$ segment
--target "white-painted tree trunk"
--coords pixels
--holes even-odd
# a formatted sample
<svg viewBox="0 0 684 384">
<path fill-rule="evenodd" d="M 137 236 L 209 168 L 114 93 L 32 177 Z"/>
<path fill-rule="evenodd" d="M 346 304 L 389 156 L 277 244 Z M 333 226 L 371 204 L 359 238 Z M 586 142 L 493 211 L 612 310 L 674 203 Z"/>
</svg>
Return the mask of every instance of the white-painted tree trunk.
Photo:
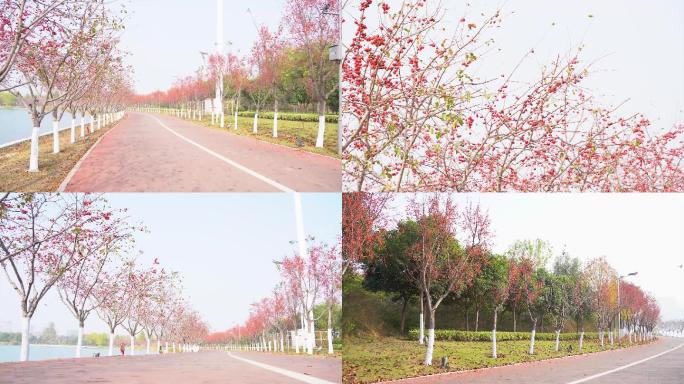
<svg viewBox="0 0 684 384">
<path fill-rule="evenodd" d="M 175 353 L 176 353 L 176 342 L 173 342 L 172 345 L 172 352 Z"/>
<path fill-rule="evenodd" d="M 532 355 L 534 354 L 535 339 L 536 333 L 536 327 L 533 327 L 531 334 L 531 338 L 529 350 L 529 354 Z"/>
<path fill-rule="evenodd" d="M 85 117 L 83 113 L 82 112 L 80 119 L 80 137 L 83 138 L 85 137 Z"/>
<path fill-rule="evenodd" d="M 79 326 L 78 333 L 76 351 L 75 358 L 80 358 L 81 357 L 81 353 L 83 341 L 84 330 L 83 326 Z"/>
<path fill-rule="evenodd" d="M 59 121 L 55 120 L 53 120 L 53 125 L 52 129 L 53 135 L 53 154 L 57 154 L 60 153 L 60 148 L 59 127 Z"/>
<path fill-rule="evenodd" d="M 327 329 L 328 347 L 328 354 L 332 354 L 334 353 L 333 346 L 332 333 L 332 329 L 330 328 Z"/>
<path fill-rule="evenodd" d="M 29 360 L 30 338 L 30 327 L 31 317 L 22 317 L 21 340 L 20 361 L 24 362 Z"/>
<path fill-rule="evenodd" d="M 39 170 L 38 162 L 39 150 L 39 127 L 33 127 L 32 131 L 31 142 L 30 159 L 29 168 L 29 172 L 38 172 Z"/>
<path fill-rule="evenodd" d="M 169 351 L 169 347 L 168 342 L 169 341 L 165 342 L 165 353 L 168 353 Z"/>
<path fill-rule="evenodd" d="M 237 110 L 234 114 L 234 130 L 238 130 L 238 113 Z"/>
<path fill-rule="evenodd" d="M 319 116 L 319 126 L 317 138 L 316 143 L 316 147 L 321 149 L 324 145 L 324 139 L 325 127 L 326 123 L 324 115 L 320 115 L 322 116 Z"/>
<path fill-rule="evenodd" d="M 254 114 L 253 129 L 253 134 L 257 134 L 258 132 L 258 112 Z"/>
<path fill-rule="evenodd" d="M 135 338 L 134 336 L 130 336 L 130 354 L 131 356 L 135 355 Z"/>
<path fill-rule="evenodd" d="M 211 124 L 212 126 L 215 125 L 215 115 L 213 111 L 212 110 L 211 117 Z"/>
<path fill-rule="evenodd" d="M 603 330 L 601 330 L 599 332 L 599 336 L 602 349 L 604 346 L 604 334 Z"/>
<path fill-rule="evenodd" d="M 149 355 L 150 353 L 151 341 L 149 337 L 149 336 L 146 335 L 146 354 Z"/>
<path fill-rule="evenodd" d="M 222 112 L 220 116 L 220 126 L 221 128 L 225 128 L 225 114 Z"/>
<path fill-rule="evenodd" d="M 280 350 L 281 352 L 285 352 L 284 343 L 284 337 L 282 332 L 281 331 L 280 338 Z"/>
<path fill-rule="evenodd" d="M 161 349 L 160 343 L 160 339 L 158 337 L 157 339 L 156 352 L 154 353 L 159 353 Z"/>
<path fill-rule="evenodd" d="M 583 346 L 584 332 L 583 330 L 580 334 L 579 345 L 579 350 L 581 353 Z"/>
<path fill-rule="evenodd" d="M 273 132 L 273 137 L 276 138 L 278 137 L 278 113 L 276 112 L 274 113 Z"/>
<path fill-rule="evenodd" d="M 114 343 L 115 335 L 112 331 L 109 336 L 109 347 L 108 354 L 109 356 L 113 356 L 114 350 Z"/>
<path fill-rule="evenodd" d="M 496 333 L 496 329 L 493 329 L 492 332 L 492 358 L 497 358 L 497 354 Z"/>
<path fill-rule="evenodd" d="M 432 365 L 434 346 L 434 342 L 435 332 L 434 328 L 429 328 L 428 331 L 428 341 L 425 360 L 424 365 L 430 366 Z"/>
<path fill-rule="evenodd" d="M 75 125 L 75 119 L 73 115 L 72 114 L 71 124 L 70 139 L 70 143 L 73 144 L 75 143 L 76 130 Z"/>
<path fill-rule="evenodd" d="M 555 349 L 556 352 L 560 351 L 559 350 L 559 340 L 560 330 L 556 330 Z"/>
</svg>

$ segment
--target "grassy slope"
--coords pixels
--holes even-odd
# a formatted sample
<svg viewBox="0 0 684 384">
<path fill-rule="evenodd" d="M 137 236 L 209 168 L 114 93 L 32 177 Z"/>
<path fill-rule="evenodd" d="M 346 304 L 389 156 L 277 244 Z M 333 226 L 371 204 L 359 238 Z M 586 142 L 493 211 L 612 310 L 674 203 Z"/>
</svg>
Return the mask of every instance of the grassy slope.
<svg viewBox="0 0 684 384">
<path fill-rule="evenodd" d="M 428 375 L 439 373 L 505 365 L 521 362 L 535 361 L 578 354 L 576 342 L 560 342 L 560 352 L 554 352 L 555 341 L 535 341 L 535 355 L 528 355 L 529 341 L 519 341 L 497 342 L 498 359 L 491 358 L 491 342 L 450 342 L 436 341 L 432 367 L 422 365 L 426 348 L 418 344 L 417 341 L 392 338 L 370 339 L 353 338 L 345 340 L 343 347 L 343 374 L 345 383 L 369 383 L 387 380 Z M 603 351 L 598 340 L 584 340 L 583 353 Z M 449 357 L 449 369 L 439 368 L 440 360 L 444 355 Z M 604 350 L 618 348 L 617 344 L 612 347 L 608 344 Z"/>
<path fill-rule="evenodd" d="M 339 157 L 337 154 L 337 140 L 338 128 L 337 124 L 331 123 L 327 123 L 324 137 L 324 148 L 316 148 L 315 145 L 318 129 L 318 122 L 307 122 L 279 120 L 278 125 L 278 138 L 272 138 L 273 119 L 258 119 L 258 132 L 256 135 L 252 133 L 253 127 L 253 118 L 247 117 L 238 117 L 238 130 L 234 130 L 234 117 L 226 114 L 225 119 L 226 131 L 244 136 L 253 137 L 257 139 L 290 147 L 297 148 L 310 152 L 335 157 Z M 211 126 L 211 115 L 203 115 L 202 123 L 215 129 L 221 129 L 216 126 Z M 301 138 L 303 147 L 297 147 L 297 137 Z"/>
<path fill-rule="evenodd" d="M 29 162 L 30 142 L 23 142 L 0 150 L 0 191 L 25 192 L 49 192 L 56 191 L 61 183 L 74 166 L 98 139 L 108 131 L 109 127 L 104 128 L 89 134 L 81 141 L 79 137 L 80 133 L 80 124 L 77 128 L 77 140 L 75 144 L 70 145 L 70 130 L 60 132 L 60 140 L 61 154 L 52 154 L 52 135 L 41 137 L 39 141 L 39 172 L 35 173 L 27 172 Z"/>
</svg>

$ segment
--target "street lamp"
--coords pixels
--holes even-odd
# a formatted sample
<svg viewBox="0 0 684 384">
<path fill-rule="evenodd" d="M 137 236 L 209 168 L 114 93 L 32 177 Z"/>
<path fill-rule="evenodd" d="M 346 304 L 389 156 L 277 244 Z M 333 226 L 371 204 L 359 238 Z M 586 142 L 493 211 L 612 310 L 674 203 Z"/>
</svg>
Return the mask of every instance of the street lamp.
<svg viewBox="0 0 684 384">
<path fill-rule="evenodd" d="M 342 29 L 340 24 L 338 27 L 339 33 L 338 42 L 330 48 L 329 60 L 338 64 L 338 137 L 338 154 L 342 157 L 342 133 L 341 129 L 342 123 L 339 118 L 341 110 L 342 96 L 342 89 L 341 85 L 342 79 L 342 67 L 341 63 L 343 59 Z M 326 4 L 322 10 L 322 14 L 336 17 L 341 24 L 340 17 L 341 17 L 339 12 L 334 12 L 330 11 L 330 5 Z"/>
<path fill-rule="evenodd" d="M 635 276 L 639 273 L 637 272 L 633 272 L 626 275 L 623 275 L 619 276 L 618 280 L 617 289 L 617 293 L 618 315 L 618 319 L 617 323 L 618 329 L 618 341 L 620 341 L 622 336 L 621 335 L 621 329 L 622 331 L 621 322 L 621 318 L 620 297 L 620 282 L 623 278 L 631 276 Z"/>
</svg>

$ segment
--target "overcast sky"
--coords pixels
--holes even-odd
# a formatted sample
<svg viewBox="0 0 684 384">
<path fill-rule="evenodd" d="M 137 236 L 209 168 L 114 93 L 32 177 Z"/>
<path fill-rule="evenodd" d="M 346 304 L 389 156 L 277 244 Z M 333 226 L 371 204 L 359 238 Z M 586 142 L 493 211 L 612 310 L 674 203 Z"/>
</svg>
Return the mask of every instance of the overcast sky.
<svg viewBox="0 0 684 384">
<path fill-rule="evenodd" d="M 129 12 L 126 22 L 126 29 L 122 36 L 122 48 L 131 54 L 126 60 L 135 69 L 135 82 L 136 92 L 143 93 L 169 89 L 176 77 L 191 75 L 203 64 L 199 51 L 214 52 L 216 39 L 216 0 L 116 0 L 113 4 L 117 7 L 123 4 Z M 250 51 L 257 34 L 255 23 L 259 25 L 264 24 L 274 29 L 279 25 L 285 0 L 264 0 L 252 1 L 224 0 L 225 41 L 233 44 L 227 48 L 233 52 L 245 54 Z M 251 8 L 251 14 L 246 11 Z"/>
<path fill-rule="evenodd" d="M 137 247 L 145 253 L 139 259 L 141 263 L 149 265 L 157 257 L 163 267 L 179 272 L 182 277 L 185 296 L 214 330 L 224 330 L 239 322 L 246 320 L 250 304 L 269 295 L 280 280 L 274 261 L 292 253 L 296 247 L 289 242 L 296 239 L 293 195 L 289 194 L 118 194 L 106 195 L 114 208 L 128 208 L 131 218 L 142 221 L 149 229 L 151 233 L 137 236 Z M 333 243 L 341 236 L 341 194 L 303 194 L 302 198 L 305 232 L 321 241 Z M 32 332 L 39 332 L 54 321 L 59 333 L 76 332 L 78 325 L 54 291 L 45 297 L 32 321 Z M 21 316 L 18 296 L 10 287 L 3 274 L 0 278 L 0 331 L 19 331 Z M 96 314 L 92 314 L 85 324 L 85 332 L 106 332 L 106 327 Z"/>
<path fill-rule="evenodd" d="M 515 78 L 522 81 L 528 81 L 538 75 L 540 67 L 560 55 L 564 55 L 581 45 L 585 46 L 581 58 L 586 62 L 594 61 L 593 72 L 584 84 L 605 102 L 614 105 L 630 100 L 621 110 L 626 114 L 642 112 L 659 128 L 670 128 L 673 123 L 684 121 L 684 8 L 684 2 L 680 0 L 600 0 L 547 1 L 541 0 L 494 0 L 462 1 L 440 0 L 446 10 L 443 21 L 450 32 L 463 15 L 468 21 L 480 25 L 483 18 L 480 13 L 490 16 L 496 9 L 502 9 L 503 21 L 500 27 L 486 36 L 495 39 L 496 50 L 489 53 L 473 66 L 483 78 L 490 79 L 511 71 L 527 52 L 536 51 L 519 69 Z M 345 9 L 345 41 L 349 42 L 355 30 L 350 24 L 355 17 L 354 6 Z M 369 34 L 373 28 L 373 18 L 369 16 Z M 395 7 L 402 0 L 387 0 Z M 349 0 L 349 4 L 358 4 L 358 0 Z M 436 0 L 427 2 L 434 5 L 440 2 Z"/>
<path fill-rule="evenodd" d="M 579 258 L 584 262 L 596 257 L 604 256 L 620 275 L 638 271 L 637 276 L 627 279 L 654 295 L 660 304 L 664 319 L 684 319 L 684 269 L 677 268 L 684 263 L 684 195 L 678 194 L 457 194 L 454 199 L 462 206 L 468 202 L 478 203 L 489 212 L 495 236 L 492 250 L 499 253 L 505 252 L 515 240 L 543 238 L 552 244 L 555 258 L 564 248 L 572 255 Z M 393 204 L 393 211 L 401 216 L 405 211 L 404 204 L 411 195 L 400 195 Z"/>
</svg>

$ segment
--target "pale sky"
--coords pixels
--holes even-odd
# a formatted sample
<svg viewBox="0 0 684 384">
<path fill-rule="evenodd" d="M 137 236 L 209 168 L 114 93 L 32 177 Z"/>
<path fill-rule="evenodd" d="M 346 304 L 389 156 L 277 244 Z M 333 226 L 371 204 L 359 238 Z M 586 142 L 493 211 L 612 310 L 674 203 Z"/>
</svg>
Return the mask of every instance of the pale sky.
<svg viewBox="0 0 684 384">
<path fill-rule="evenodd" d="M 157 257 L 162 267 L 179 272 L 182 276 L 185 295 L 214 331 L 228 329 L 236 322 L 242 323 L 248 318 L 249 305 L 270 294 L 280 278 L 273 261 L 295 252 L 296 245 L 289 242 L 296 239 L 293 195 L 289 194 L 118 194 L 106 195 L 113 208 L 128 208 L 131 218 L 142 221 L 149 229 L 150 233 L 137 236 L 137 248 L 144 252 L 139 262 L 149 264 Z M 319 240 L 334 244 L 341 234 L 341 194 L 302 194 L 305 232 Z M 52 291 L 41 303 L 32 321 L 32 332 L 40 332 L 51 322 L 55 322 L 58 332 L 63 333 L 78 330 L 77 322 L 59 299 L 56 291 Z M 0 275 L 0 331 L 19 331 L 21 317 L 18 295 L 10 287 L 4 275 Z M 85 324 L 85 332 L 106 332 L 106 327 L 94 312 Z"/>
<path fill-rule="evenodd" d="M 477 24 L 483 19 L 481 13 L 490 15 L 497 9 L 502 9 L 503 22 L 499 28 L 486 36 L 495 38 L 495 45 L 502 50 L 490 52 L 476 63 L 475 69 L 486 79 L 509 73 L 526 53 L 534 48 L 535 52 L 518 71 L 517 79 L 525 81 L 538 74 L 540 66 L 551 61 L 560 53 L 561 57 L 581 45 L 585 46 L 581 58 L 586 62 L 595 61 L 592 74 L 585 83 L 606 103 L 613 105 L 629 100 L 620 110 L 626 114 L 642 112 L 654 123 L 654 129 L 670 128 L 673 123 L 684 121 L 684 16 L 684 2 L 677 0 L 642 1 L 638 0 L 576 0 L 572 1 L 508 0 L 457 1 L 441 0 L 446 9 L 444 20 L 449 31 L 465 15 L 466 19 Z M 350 24 L 356 14 L 352 6 L 345 10 L 344 40 L 349 42 L 355 30 Z M 387 0 L 393 6 L 400 4 L 401 0 Z M 373 29 L 373 19 L 369 17 L 369 34 Z M 437 4 L 438 0 L 427 4 Z"/>
<path fill-rule="evenodd" d="M 540 238 L 551 242 L 556 257 L 564 247 L 569 253 L 585 262 L 595 257 L 604 256 L 621 276 L 633 272 L 639 273 L 628 280 L 654 295 L 660 304 L 663 319 L 684 319 L 684 270 L 676 267 L 684 263 L 684 195 L 679 194 L 456 194 L 455 201 L 463 207 L 468 201 L 478 203 L 490 213 L 494 234 L 493 250 L 503 254 L 515 240 Z M 405 194 L 399 196 L 393 204 L 393 211 L 399 216 L 405 212 L 403 205 L 411 195 Z"/>
<path fill-rule="evenodd" d="M 166 90 L 172 85 L 176 78 L 194 74 L 202 65 L 201 51 L 214 53 L 216 38 L 216 0 L 114 0 L 113 6 L 125 5 L 129 13 L 125 22 L 126 28 L 122 36 L 121 48 L 131 53 L 126 62 L 134 67 L 136 91 L 143 94 L 159 90 Z M 280 22 L 285 0 L 262 0 L 246 2 L 235 0 L 224 0 L 224 40 L 233 44 L 226 49 L 235 53 L 248 54 L 258 33 L 254 24 L 265 24 L 273 30 L 277 28 Z M 251 8 L 251 14 L 246 11 Z"/>
</svg>

